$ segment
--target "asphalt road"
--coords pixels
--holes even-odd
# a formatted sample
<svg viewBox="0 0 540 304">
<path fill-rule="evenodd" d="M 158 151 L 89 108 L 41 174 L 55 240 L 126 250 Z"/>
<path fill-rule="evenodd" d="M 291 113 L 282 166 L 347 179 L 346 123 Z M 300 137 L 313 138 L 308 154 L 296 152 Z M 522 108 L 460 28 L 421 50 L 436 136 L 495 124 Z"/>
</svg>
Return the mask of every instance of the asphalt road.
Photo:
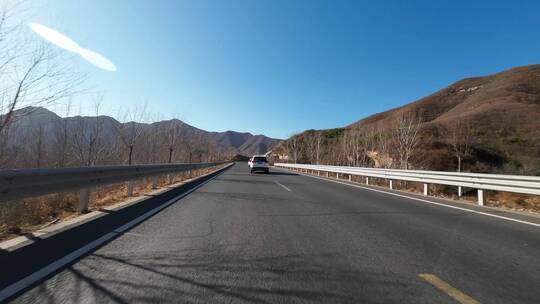
<svg viewBox="0 0 540 304">
<path fill-rule="evenodd" d="M 540 228 L 453 209 L 286 172 L 273 170 L 270 175 L 250 174 L 246 164 L 237 164 L 207 184 L 112 241 L 20 295 L 14 303 L 156 303 L 436 303 L 460 303 L 448 293 L 466 303 L 540 303 Z M 430 283 L 420 273 L 438 277 L 439 285 Z"/>
</svg>

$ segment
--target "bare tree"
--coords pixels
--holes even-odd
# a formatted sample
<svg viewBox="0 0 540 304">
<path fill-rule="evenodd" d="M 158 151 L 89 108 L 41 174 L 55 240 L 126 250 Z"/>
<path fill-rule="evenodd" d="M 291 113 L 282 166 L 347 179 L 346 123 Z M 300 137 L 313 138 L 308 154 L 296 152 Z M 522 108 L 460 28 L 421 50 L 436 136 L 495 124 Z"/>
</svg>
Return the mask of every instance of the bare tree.
<svg viewBox="0 0 540 304">
<path fill-rule="evenodd" d="M 193 146 L 192 139 L 187 137 L 183 143 L 184 148 L 185 160 L 186 161 L 189 163 L 191 163 L 193 159 Z"/>
<path fill-rule="evenodd" d="M 315 139 L 316 147 L 315 145 L 316 153 L 315 151 L 316 157 L 316 164 L 319 165 L 320 163 L 320 153 L 322 140 L 322 136 L 321 132 L 316 132 Z"/>
<path fill-rule="evenodd" d="M 35 37 L 27 37 L 25 14 L 28 9 L 26 6 L 29 1 L 3 1 L 0 5 L 0 132 L 17 118 L 16 110 L 28 106 L 44 106 L 73 95 L 76 89 L 81 83 L 84 77 L 78 76 L 77 71 L 69 66 L 69 61 L 63 56 L 61 51 L 54 49 L 47 44 L 42 43 Z M 26 116 L 32 111 L 25 111 Z"/>
<path fill-rule="evenodd" d="M 299 154 L 300 154 L 301 150 L 301 144 L 297 135 L 295 134 L 294 136 L 293 134 L 287 142 L 289 152 L 293 153 L 292 154 L 294 163 L 297 163 Z"/>
<path fill-rule="evenodd" d="M 87 153 L 90 139 L 89 130 L 89 122 L 87 118 L 82 116 L 77 116 L 74 120 L 72 127 L 72 133 L 70 137 L 71 146 L 78 165 L 88 165 L 90 161 L 87 158 Z M 79 112 L 81 115 L 81 110 L 79 107 Z"/>
<path fill-rule="evenodd" d="M 355 166 L 368 166 L 370 158 L 369 156 L 369 152 L 372 148 L 373 150 L 375 133 L 371 130 L 359 129 L 353 129 L 351 135 L 352 146 L 353 156 L 353 161 Z"/>
<path fill-rule="evenodd" d="M 134 147 L 137 141 L 141 135 L 143 131 L 143 122 L 146 116 L 146 104 L 142 107 L 135 107 L 131 109 L 125 111 L 119 115 L 120 119 L 118 120 L 122 123 L 115 125 L 115 130 L 122 144 L 126 147 L 128 151 L 127 164 L 132 165 Z"/>
<path fill-rule="evenodd" d="M 166 143 L 166 138 L 164 138 L 166 135 L 157 124 L 152 124 L 144 128 L 143 129 L 143 135 L 137 144 L 137 148 L 139 152 L 137 159 L 145 163 L 156 163 L 160 162 L 163 158 L 163 154 L 162 148 Z"/>
<path fill-rule="evenodd" d="M 4 168 L 9 167 L 9 165 L 13 160 L 15 155 L 15 151 L 13 151 L 13 147 L 9 144 L 12 138 L 12 134 L 17 133 L 17 130 L 13 130 L 16 128 L 16 125 L 11 125 L 0 131 L 0 168 Z"/>
<path fill-rule="evenodd" d="M 67 163 L 68 159 L 69 141 L 69 133 L 68 118 L 70 114 L 72 105 L 72 100 L 68 99 L 64 105 L 65 107 L 64 118 L 56 125 L 54 129 L 55 131 L 54 138 L 56 150 L 56 166 L 61 167 L 65 167 Z"/>
<path fill-rule="evenodd" d="M 338 165 L 351 165 L 353 161 L 353 155 L 352 157 L 354 147 L 353 143 L 351 139 L 352 135 L 351 136 L 351 131 L 347 130 L 343 134 L 340 139 L 340 151 L 341 151 L 340 155 L 341 155 L 340 159 L 338 159 Z"/>
<path fill-rule="evenodd" d="M 103 94 L 99 93 L 94 97 L 93 105 L 94 107 L 94 115 L 92 129 L 88 143 L 88 165 L 91 166 L 96 164 L 101 157 L 106 148 L 102 141 L 103 123 L 103 118 L 100 113 L 104 96 Z"/>
<path fill-rule="evenodd" d="M 86 166 L 91 166 L 95 165 L 106 147 L 102 142 L 101 134 L 103 126 L 102 118 L 100 115 L 100 111 L 103 98 L 103 94 L 97 94 L 94 100 L 94 117 L 78 117 L 74 124 L 72 131 L 71 141 L 73 149 L 80 164 Z"/>
<path fill-rule="evenodd" d="M 312 164 L 313 164 L 315 160 L 316 148 L 316 141 L 314 140 L 316 135 L 316 131 L 311 130 L 307 132 L 305 141 L 306 149 L 305 147 L 306 153 L 307 161 Z"/>
<path fill-rule="evenodd" d="M 44 139 L 45 125 L 41 122 L 38 123 L 33 129 L 31 133 L 32 141 L 32 145 L 30 151 L 32 158 L 35 158 L 34 166 L 37 168 L 41 168 L 42 167 L 46 151 L 45 152 Z"/>
<path fill-rule="evenodd" d="M 457 120 L 449 124 L 441 127 L 441 132 L 448 144 L 451 150 L 452 154 L 456 157 L 457 161 L 457 172 L 461 172 L 462 168 L 462 160 L 469 155 L 471 151 L 471 146 L 474 138 L 471 126 L 469 122 Z"/>
<path fill-rule="evenodd" d="M 374 140 L 374 149 L 377 154 L 377 159 L 379 167 L 386 168 L 391 168 L 394 162 L 390 154 L 390 142 L 388 136 L 385 134 L 384 129 L 380 129 L 375 131 Z"/>
<path fill-rule="evenodd" d="M 166 133 L 166 141 L 168 149 L 168 163 L 172 163 L 173 162 L 174 152 L 178 142 L 179 142 L 181 134 L 181 127 L 180 122 L 175 121 L 177 120 L 172 120 L 170 124 L 167 126 Z"/>
<path fill-rule="evenodd" d="M 420 116 L 413 112 L 404 112 L 397 120 L 394 132 L 400 163 L 402 169 L 409 169 L 410 164 L 410 160 L 417 150 L 421 139 L 421 123 Z"/>
</svg>

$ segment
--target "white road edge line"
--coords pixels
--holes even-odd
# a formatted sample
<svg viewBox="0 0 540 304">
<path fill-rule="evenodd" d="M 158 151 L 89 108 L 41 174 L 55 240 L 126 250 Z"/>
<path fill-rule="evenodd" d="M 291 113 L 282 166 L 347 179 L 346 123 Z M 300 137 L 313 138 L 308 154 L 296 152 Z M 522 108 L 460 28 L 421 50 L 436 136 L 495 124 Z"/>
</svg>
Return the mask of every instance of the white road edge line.
<svg viewBox="0 0 540 304">
<path fill-rule="evenodd" d="M 47 276 L 91 251 L 110 240 L 119 234 L 127 230 L 143 221 L 176 202 L 211 181 L 226 171 L 224 170 L 208 180 L 183 193 L 161 205 L 145 213 L 137 218 L 91 242 L 59 259 L 18 281 L 1 290 L 0 291 L 0 303 L 10 297 Z"/>
<path fill-rule="evenodd" d="M 488 213 L 451 205 L 440 203 L 418 198 L 412 197 L 405 195 L 389 192 L 383 190 L 375 189 L 358 185 L 343 182 L 310 175 L 297 172 L 296 173 L 305 176 L 322 180 L 341 184 L 359 188 L 372 191 L 405 198 L 445 207 L 460 210 L 482 215 L 496 218 L 509 221 L 525 224 L 533 226 L 540 227 L 540 224 L 535 223 L 503 216 Z"/>
<path fill-rule="evenodd" d="M 275 183 L 280 186 L 286 190 L 290 192 L 291 190 L 292 192 L 292 190 L 282 184 L 277 181 L 274 180 Z"/>
</svg>

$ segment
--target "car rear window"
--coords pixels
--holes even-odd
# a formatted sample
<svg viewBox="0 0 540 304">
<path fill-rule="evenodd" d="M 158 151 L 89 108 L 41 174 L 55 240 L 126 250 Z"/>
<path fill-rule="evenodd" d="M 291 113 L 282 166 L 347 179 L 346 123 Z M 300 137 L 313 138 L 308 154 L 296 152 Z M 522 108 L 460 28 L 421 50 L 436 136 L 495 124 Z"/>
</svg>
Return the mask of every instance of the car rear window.
<svg viewBox="0 0 540 304">
<path fill-rule="evenodd" d="M 267 161 L 266 157 L 254 157 L 254 161 L 257 162 L 267 162 Z"/>
</svg>

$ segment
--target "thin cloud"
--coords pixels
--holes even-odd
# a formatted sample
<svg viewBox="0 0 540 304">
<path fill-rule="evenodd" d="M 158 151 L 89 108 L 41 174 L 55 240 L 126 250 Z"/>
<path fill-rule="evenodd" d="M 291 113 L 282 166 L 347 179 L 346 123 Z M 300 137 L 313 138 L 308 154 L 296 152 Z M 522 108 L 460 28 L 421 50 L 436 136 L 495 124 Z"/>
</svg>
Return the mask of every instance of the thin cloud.
<svg viewBox="0 0 540 304">
<path fill-rule="evenodd" d="M 77 43 L 65 35 L 52 29 L 38 23 L 32 23 L 34 22 L 28 24 L 31 30 L 47 41 L 63 49 L 68 51 L 79 55 L 87 61 L 95 66 L 108 71 L 116 71 L 117 69 L 115 65 L 108 59 L 104 56 L 96 52 L 82 47 Z"/>
</svg>

